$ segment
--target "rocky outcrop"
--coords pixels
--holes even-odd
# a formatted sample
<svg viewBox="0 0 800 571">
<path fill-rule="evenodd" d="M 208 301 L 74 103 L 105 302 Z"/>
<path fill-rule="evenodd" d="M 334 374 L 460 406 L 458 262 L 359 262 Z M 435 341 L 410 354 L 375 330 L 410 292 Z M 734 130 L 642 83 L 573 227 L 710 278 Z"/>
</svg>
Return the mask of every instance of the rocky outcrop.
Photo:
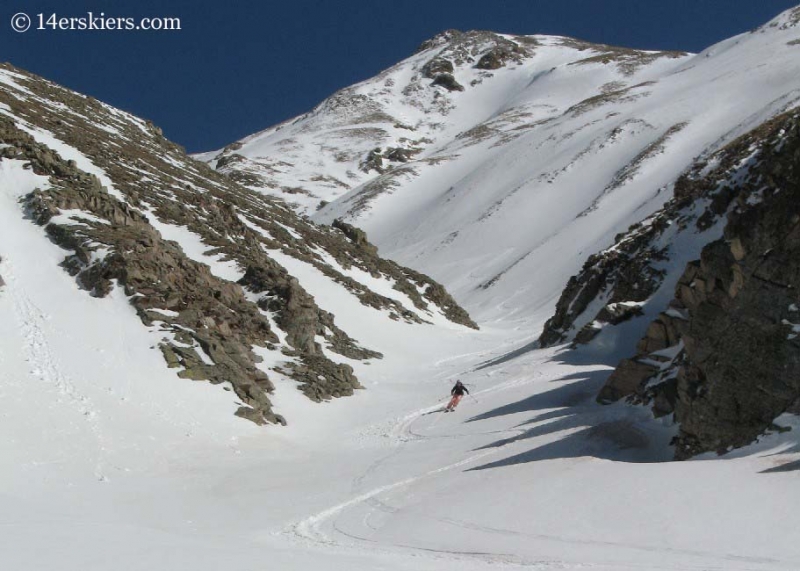
<svg viewBox="0 0 800 571">
<path fill-rule="evenodd" d="M 420 51 L 442 45 L 447 45 L 428 65 L 437 66 L 432 62 L 447 61 L 450 65 L 460 66 L 468 64 L 479 69 L 497 69 L 511 61 L 520 62 L 525 58 L 530 57 L 538 43 L 535 38 L 528 36 L 507 36 L 481 30 L 473 30 L 466 32 L 459 32 L 454 29 L 440 34 L 421 46 Z M 452 69 L 438 69 L 435 73 L 453 73 Z"/>
<path fill-rule="evenodd" d="M 352 394 L 360 386 L 350 367 L 333 362 L 324 350 L 353 359 L 381 358 L 380 353 L 361 346 L 336 325 L 334 315 L 320 308 L 314 298 L 272 257 L 275 252 L 309 264 L 351 291 L 363 305 L 386 311 L 395 319 L 418 323 L 435 310 L 475 326 L 454 302 L 435 293 L 438 283 L 377 256 L 377 250 L 353 230 L 349 239 L 340 229 L 317 227 L 293 213 L 283 202 L 252 191 L 186 156 L 182 148 L 166 140 L 154 126 L 5 64 L 20 89 L 4 86 L 0 91 L 0 102 L 9 112 L 0 117 L 0 157 L 25 161 L 36 173 L 48 177 L 49 185 L 31 193 L 23 199 L 28 213 L 66 253 L 62 265 L 90 295 L 103 297 L 116 287 L 123 288 L 145 326 L 158 326 L 163 335 L 160 350 L 166 362 L 183 378 L 230 384 L 243 405 L 237 414 L 258 423 L 286 421 L 272 410 L 269 395 L 274 388 L 254 348 L 276 351 L 281 355 L 279 371 L 298 381 L 300 390 L 316 401 Z M 82 154 L 107 177 L 102 180 L 28 134 L 29 127 L 48 132 Z M 378 278 L 392 280 L 398 290 L 408 292 L 409 306 L 378 294 L 346 274 L 354 266 Z M 172 234 L 184 236 L 202 246 L 202 253 L 188 252 L 165 236 Z"/>
<path fill-rule="evenodd" d="M 288 342 L 295 350 L 297 355 L 320 356 L 324 357 L 321 345 L 316 339 L 326 339 L 331 349 L 344 356 L 354 359 L 380 358 L 381 354 L 361 347 L 334 324 L 333 315 L 320 309 L 316 304 L 313 297 L 302 288 L 297 279 L 289 275 L 287 271 L 269 258 L 261 265 L 248 267 L 244 276 L 237 282 L 252 293 L 260 294 L 258 306 L 265 311 L 274 312 L 276 316 L 276 324 L 286 333 Z"/>
<path fill-rule="evenodd" d="M 478 61 L 474 67 L 485 70 L 495 70 L 504 67 L 510 61 L 519 61 L 528 55 L 527 51 L 519 45 L 509 41 L 508 43 L 500 43 L 484 54 Z"/>
<path fill-rule="evenodd" d="M 441 73 L 453 74 L 454 70 L 453 64 L 450 60 L 440 57 L 435 57 L 426 63 L 420 70 L 423 76 L 429 79 L 434 79 Z"/>
<path fill-rule="evenodd" d="M 622 361 L 603 387 L 598 400 L 608 403 L 626 397 L 633 403 L 650 404 L 656 416 L 673 413 L 681 429 L 675 441 L 675 458 L 684 459 L 705 451 L 723 452 L 750 443 L 771 426 L 778 415 L 793 411 L 800 396 L 800 156 L 800 115 L 793 113 L 782 115 L 735 142 L 714 158 L 724 165 L 746 164 L 746 177 L 738 169 L 735 176 L 721 177 L 719 168 L 705 174 L 685 177 L 675 195 L 692 195 L 702 188 L 718 188 L 704 215 L 697 218 L 697 226 L 706 226 L 726 211 L 724 235 L 704 246 L 699 260 L 688 264 L 678 281 L 670 306 L 649 325 L 634 358 Z"/>
<path fill-rule="evenodd" d="M 51 188 L 35 190 L 24 198 L 27 213 L 36 223 L 44 226 L 51 240 L 69 252 L 62 264 L 91 295 L 103 297 L 117 284 L 124 289 L 143 322 L 149 326 L 159 323 L 164 336 L 160 348 L 169 367 L 182 369 L 178 375 L 184 378 L 230 384 L 245 405 L 238 413 L 258 422 L 284 422 L 272 410 L 268 395 L 273 389 L 272 382 L 256 365 L 259 360 L 252 350 L 252 346 L 266 346 L 279 340 L 255 305 L 245 299 L 240 288 L 213 275 L 207 266 L 187 258 L 176 243 L 164 240 L 144 215 L 110 195 L 95 176 L 79 170 L 74 163 L 66 162 L 54 151 L 38 143 L 3 117 L 0 121 L 0 139 L 9 146 L 0 151 L 1 157 L 27 161 L 36 174 L 50 177 Z M 65 211 L 86 212 L 85 222 L 74 224 L 52 223 L 53 218 Z M 104 255 L 98 252 L 108 247 L 114 250 Z"/>
<path fill-rule="evenodd" d="M 422 151 L 422 147 L 387 147 L 384 151 L 379 147 L 370 151 L 360 165 L 360 170 L 365 173 L 369 173 L 374 170 L 381 175 L 391 168 L 391 163 L 407 163 Z M 385 159 L 390 165 L 384 164 Z"/>
<path fill-rule="evenodd" d="M 407 296 L 417 308 L 426 311 L 430 305 L 439 309 L 446 318 L 455 323 L 477 330 L 478 326 L 469 315 L 452 297 L 443 286 L 422 273 L 406 268 L 401 268 L 394 263 L 378 256 L 378 249 L 368 241 L 366 232 L 340 220 L 336 220 L 332 227 L 342 232 L 360 252 L 359 258 L 367 263 L 362 268 L 375 275 L 388 275 L 395 281 L 394 288 Z"/>
<path fill-rule="evenodd" d="M 449 91 L 464 91 L 464 86 L 457 81 L 452 74 L 448 73 L 441 73 L 436 75 L 431 84 L 433 86 L 439 86 L 443 87 Z"/>
<path fill-rule="evenodd" d="M 465 32 L 455 29 L 449 29 L 435 35 L 435 36 L 425 41 L 418 46 L 414 53 L 420 53 L 424 51 L 444 45 L 456 38 L 463 36 Z"/>
<path fill-rule="evenodd" d="M 303 354 L 300 359 L 287 364 L 284 371 L 289 376 L 301 382 L 301 390 L 312 400 L 317 402 L 335 397 L 351 396 L 356 389 L 363 388 L 353 373 L 353 368 L 345 364 L 336 364 L 318 355 Z"/>
<path fill-rule="evenodd" d="M 477 31 L 461 32 L 454 30 L 449 30 L 424 43 L 418 51 L 422 51 L 443 45 L 447 47 L 423 65 L 420 71 L 422 77 L 433 80 L 430 85 L 443 87 L 449 91 L 464 91 L 465 87 L 457 81 L 454 74 L 457 67 L 468 65 L 481 70 L 495 70 L 505 66 L 510 62 L 520 62 L 532 54 L 532 48 L 539 44 L 534 38 L 523 36 L 506 37 L 487 31 Z"/>
<path fill-rule="evenodd" d="M 340 219 L 335 219 L 331 226 L 339 230 L 355 245 L 359 248 L 364 250 L 373 256 L 377 256 L 378 251 L 376 247 L 369 242 L 366 233 L 362 230 L 357 228 L 352 225 L 345 222 Z"/>
<path fill-rule="evenodd" d="M 615 64 L 624 75 L 631 75 L 642 67 L 660 59 L 676 59 L 686 56 L 687 52 L 671 51 L 644 51 L 621 47 L 601 44 L 593 44 L 572 38 L 561 38 L 561 43 L 582 51 L 591 51 L 592 55 L 578 61 L 568 64 L 577 66 L 603 64 L 601 65 Z"/>
<path fill-rule="evenodd" d="M 658 190 L 674 196 L 659 211 L 614 237 L 612 246 L 589 257 L 580 272 L 570 278 L 557 303 L 554 315 L 546 322 L 539 340 L 544 347 L 566 342 L 588 343 L 607 326 L 617 325 L 630 319 L 644 315 L 643 307 L 667 284 L 674 284 L 678 276 L 668 280 L 668 270 L 679 257 L 696 258 L 704 245 L 720 236 L 725 215 L 739 192 L 752 193 L 757 191 L 758 175 L 750 172 L 754 144 L 762 142 L 771 128 L 778 122 L 787 120 L 785 115 L 733 142 L 712 156 L 701 158 L 673 184 Z M 736 190 L 733 181 L 744 187 Z"/>
<path fill-rule="evenodd" d="M 542 346 L 551 346 L 571 339 L 578 343 L 586 343 L 592 340 L 606 324 L 616 325 L 642 314 L 639 304 L 647 300 L 662 283 L 664 271 L 654 266 L 653 262 L 664 258 L 664 252 L 651 244 L 653 235 L 663 229 L 658 222 L 643 227 L 639 232 L 633 230 L 629 239 L 606 251 L 590 256 L 579 274 L 570 278 L 557 304 L 555 313 L 546 323 L 539 340 Z M 594 315 L 586 315 L 587 310 L 599 300 L 605 301 Z"/>
</svg>

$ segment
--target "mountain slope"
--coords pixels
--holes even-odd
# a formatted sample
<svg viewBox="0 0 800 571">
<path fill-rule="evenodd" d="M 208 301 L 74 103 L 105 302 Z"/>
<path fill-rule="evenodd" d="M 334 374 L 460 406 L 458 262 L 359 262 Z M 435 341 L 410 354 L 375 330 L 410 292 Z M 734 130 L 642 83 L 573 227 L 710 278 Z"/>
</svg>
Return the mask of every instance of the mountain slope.
<svg viewBox="0 0 800 571">
<path fill-rule="evenodd" d="M 401 173 L 416 171 L 415 165 L 448 160 L 441 150 L 456 138 L 480 140 L 506 126 L 523 125 L 551 114 L 551 105 L 533 105 L 530 111 L 519 104 L 532 77 L 552 65 L 589 64 L 599 55 L 612 63 L 620 73 L 589 74 L 582 80 L 611 92 L 624 86 L 607 82 L 622 77 L 636 83 L 637 71 L 656 62 L 682 57 L 680 53 L 652 53 L 588 44 L 568 38 L 552 38 L 537 36 L 507 36 L 484 31 L 461 32 L 451 29 L 422 44 L 415 55 L 371 79 L 338 92 L 306 114 L 235 143 L 222 150 L 198 155 L 221 171 L 267 193 L 283 197 L 301 211 L 312 214 L 322 200 L 329 201 L 398 167 Z"/>
<path fill-rule="evenodd" d="M 168 366 L 184 378 L 229 384 L 242 404 L 237 413 L 256 422 L 286 422 L 272 410 L 269 394 L 275 390 L 270 376 L 293 378 L 308 397 L 317 401 L 348 395 L 361 386 L 353 373 L 352 362 L 381 358 L 381 352 L 361 345 L 338 326 L 330 299 L 341 289 L 366 313 L 375 315 L 389 332 L 396 322 L 440 329 L 443 335 L 475 324 L 440 285 L 423 275 L 378 257 L 375 249 L 353 227 L 319 228 L 301 219 L 281 203 L 245 189 L 191 159 L 150 124 L 5 64 L 0 70 L 0 142 L 7 206 L 10 219 L 25 216 L 43 228 L 43 234 L 66 251 L 60 265 L 88 295 L 103 297 L 122 289 L 143 325 L 162 335 L 157 344 Z M 27 259 L 28 242 L 14 240 L 2 246 L 3 264 L 37 263 Z M 323 275 L 312 294 L 284 267 L 290 263 L 294 271 L 307 267 Z M 22 289 L 37 286 L 26 282 Z"/>
<path fill-rule="evenodd" d="M 671 185 L 696 157 L 717 149 L 789 107 L 800 97 L 796 13 L 790 11 L 758 30 L 722 42 L 697 55 L 644 52 L 587 44 L 566 38 L 539 36 L 514 37 L 481 32 L 446 32 L 423 45 L 417 54 L 370 80 L 338 93 L 308 114 L 241 141 L 225 151 L 203 157 L 234 176 L 255 172 L 267 162 L 281 173 L 251 185 L 269 193 L 280 193 L 280 187 L 301 187 L 315 196 L 296 199 L 298 209 L 309 212 L 320 198 L 329 200 L 347 190 L 344 186 L 322 190 L 317 178 L 329 173 L 354 188 L 314 215 L 315 220 L 329 223 L 340 217 L 365 230 L 382 254 L 425 271 L 444 283 L 480 322 L 514 319 L 527 330 L 540 327 L 569 277 L 581 267 L 587 256 L 612 244 L 615 234 L 653 213 L 671 197 Z M 485 69 L 498 52 L 507 54 L 496 69 Z M 463 88 L 435 79 L 447 73 Z M 313 149 L 314 157 L 294 154 L 293 148 Z M 339 138 L 357 131 L 359 143 Z"/>
</svg>

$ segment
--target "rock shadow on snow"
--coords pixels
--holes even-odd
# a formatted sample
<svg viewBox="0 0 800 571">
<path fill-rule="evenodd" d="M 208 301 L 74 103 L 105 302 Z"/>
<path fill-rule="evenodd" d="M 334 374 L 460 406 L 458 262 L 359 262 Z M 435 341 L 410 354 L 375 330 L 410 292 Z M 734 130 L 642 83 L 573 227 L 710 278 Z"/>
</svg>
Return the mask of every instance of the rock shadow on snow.
<svg viewBox="0 0 800 571">
<path fill-rule="evenodd" d="M 543 392 L 472 417 L 466 422 L 473 422 L 512 414 L 549 409 L 566 409 L 589 404 L 594 402 L 597 392 L 602 386 L 609 374 L 609 370 L 599 370 L 571 374 L 554 381 L 552 383 L 565 383 L 549 391 Z"/>
<path fill-rule="evenodd" d="M 522 346 L 496 358 L 487 360 L 476 367 L 474 370 L 478 371 L 506 363 L 535 350 L 541 347 L 540 342 L 537 340 Z"/>
<path fill-rule="evenodd" d="M 515 437 L 493 443 L 482 448 L 502 447 L 517 442 L 558 432 L 574 430 L 566 436 L 557 440 L 509 457 L 472 468 L 467 471 L 474 471 L 547 460 L 588 457 L 619 462 L 634 463 L 656 463 L 672 461 L 672 452 L 668 445 L 669 436 L 664 437 L 642 428 L 636 419 L 610 419 L 591 426 L 586 425 L 587 420 L 579 415 L 568 415 L 549 423 L 532 428 Z"/>
<path fill-rule="evenodd" d="M 762 474 L 783 473 L 790 472 L 800 470 L 800 459 L 795 461 L 789 462 L 767 469 L 761 471 Z"/>
<path fill-rule="evenodd" d="M 565 436 L 503 459 L 477 466 L 468 471 L 479 470 L 546 460 L 586 457 L 630 463 L 652 463 L 672 461 L 673 450 L 668 443 L 676 431 L 654 420 L 647 410 L 622 404 L 603 406 L 596 404 L 595 396 L 609 374 L 608 368 L 578 372 L 552 381 L 557 387 L 470 418 L 467 422 L 475 422 L 507 415 L 530 412 L 535 414 L 515 427 L 523 430 L 519 434 L 493 442 L 480 448 L 484 450 L 509 446 L 560 433 Z"/>
<path fill-rule="evenodd" d="M 764 474 L 786 473 L 800 470 L 800 459 L 790 459 L 785 457 L 796 458 L 800 451 L 800 442 L 796 442 L 795 444 L 787 449 L 779 451 L 769 455 L 768 458 L 774 458 L 773 462 L 775 466 L 763 470 L 759 473 Z M 798 434 L 793 434 L 794 430 L 785 433 L 785 438 L 798 438 Z"/>
</svg>

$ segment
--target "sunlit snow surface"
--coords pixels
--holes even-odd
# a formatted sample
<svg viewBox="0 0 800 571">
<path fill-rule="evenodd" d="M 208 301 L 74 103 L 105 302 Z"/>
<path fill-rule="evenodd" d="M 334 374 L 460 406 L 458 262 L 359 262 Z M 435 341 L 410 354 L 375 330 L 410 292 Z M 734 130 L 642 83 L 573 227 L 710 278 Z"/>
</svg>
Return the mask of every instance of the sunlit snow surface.
<svg viewBox="0 0 800 571">
<path fill-rule="evenodd" d="M 303 397 L 291 381 L 269 372 L 276 382 L 275 407 L 290 419 L 290 426 L 260 428 L 234 416 L 236 396 L 206 383 L 177 379 L 155 347 L 161 338 L 158 326 L 144 328 L 119 287 L 103 300 L 86 295 L 58 265 L 65 255 L 23 213 L 18 198 L 49 183 L 13 160 L 0 162 L 0 364 L 0 569 L 86 571 L 127 570 L 493 570 L 794 570 L 800 568 L 797 419 L 786 416 L 777 423 L 795 428 L 728 455 L 672 464 L 668 443 L 676 430 L 667 420 L 654 422 L 647 410 L 622 404 L 599 408 L 593 400 L 611 367 L 581 352 L 515 351 L 533 340 L 565 280 L 590 252 L 583 250 L 656 207 L 662 198 L 638 195 L 633 185 L 605 196 L 588 216 L 572 218 L 598 197 L 581 194 L 588 177 L 609 175 L 602 155 L 567 176 L 573 182 L 509 194 L 521 181 L 514 165 L 533 161 L 523 138 L 494 155 L 486 149 L 463 150 L 486 158 L 470 173 L 454 162 L 436 171 L 437 184 L 425 188 L 422 175 L 381 201 L 361 219 L 384 249 L 435 269 L 480 311 L 481 332 L 450 326 L 433 316 L 436 327 L 393 322 L 366 308 L 307 264 L 282 260 L 349 332 L 386 356 L 366 363 L 351 362 L 366 389 L 352 397 L 318 405 Z M 788 84 L 797 80 L 796 64 L 780 46 L 799 32 L 792 28 L 737 38 L 709 51 L 710 57 L 752 62 L 753 87 L 742 80 L 718 106 L 742 114 L 743 127 L 768 110 L 764 99 L 776 85 L 758 80 L 760 72 Z M 650 189 L 668 181 L 674 168 L 719 134 L 712 112 L 705 108 L 681 134 L 681 144 L 664 153 L 663 163 L 639 173 Z M 204 245 L 184 228 L 161 225 L 158 229 L 216 272 L 235 278 L 238 268 L 206 259 Z M 465 294 L 515 257 L 522 259 L 486 296 Z M 468 384 L 471 392 L 453 414 L 440 412 L 456 377 Z M 651 119 L 663 128 L 679 118 L 675 109 L 653 95 Z M 510 202 L 485 229 L 474 221 L 492 203 L 508 194 Z M 471 232 L 436 250 L 431 221 L 442 235 L 467 225 Z M 546 160 L 557 171 L 582 147 L 569 144 Z M 671 77 L 688 77 L 700 59 L 682 61 Z M 495 196 L 482 196 L 486 180 L 497 181 Z M 726 74 L 724 59 L 704 71 Z M 491 238 L 500 249 L 492 253 L 479 248 Z M 523 226 L 511 214 L 525 212 L 531 223 Z M 266 350 L 265 370 L 280 360 Z M 416 216 L 406 237 L 397 231 Z M 442 192 L 452 186 L 455 198 L 448 203 Z M 79 223 L 79 212 L 61 214 Z M 743 99 L 753 99 L 745 117 Z"/>
<path fill-rule="evenodd" d="M 799 27 L 740 35 L 690 57 L 659 60 L 629 76 L 621 76 L 614 64 L 573 65 L 561 62 L 566 50 L 546 38 L 531 59 L 518 68 L 497 70 L 491 80 L 453 96 L 459 108 L 443 121 L 465 131 L 479 117 L 501 117 L 511 108 L 532 115 L 481 142 L 468 144 L 469 139 L 455 138 L 430 151 L 431 156 L 456 157 L 439 164 L 412 163 L 418 174 L 393 178 L 399 185 L 364 202 L 370 186 L 358 187 L 315 214 L 315 220 L 329 222 L 341 216 L 365 230 L 384 255 L 424 272 L 443 283 L 470 312 L 482 322 L 511 319 L 530 326 L 543 304 L 552 307 L 568 276 L 576 273 L 589 255 L 612 245 L 614 236 L 659 209 L 672 195 L 671 183 L 700 156 L 720 148 L 778 112 L 794 107 L 800 99 L 800 46 L 788 43 L 798 36 Z M 581 113 L 569 110 L 613 80 L 631 88 L 617 100 L 610 100 Z"/>
<path fill-rule="evenodd" d="M 255 569 L 414 570 L 555 569 L 796 569 L 800 559 L 795 530 L 800 523 L 796 477 L 800 453 L 794 433 L 766 437 L 762 443 L 724 457 L 668 464 L 672 425 L 652 421 L 647 410 L 594 405 L 594 396 L 610 370 L 572 353 L 533 351 L 511 360 L 501 358 L 520 344 L 519 331 L 487 327 L 481 332 L 381 321 L 330 283 L 326 299 L 337 304 L 337 317 L 347 326 L 370 330 L 372 346 L 387 353 L 386 359 L 354 366 L 367 389 L 350 398 L 317 405 L 302 396 L 291 381 L 278 377 L 275 406 L 292 420 L 287 428 L 259 428 L 232 415 L 235 397 L 209 385 L 178 379 L 154 348 L 160 332 L 143 328 L 118 287 L 105 300 L 89 297 L 57 265 L 64 254 L 22 215 L 17 197 L 48 182 L 12 160 L 1 163 L 0 241 L 3 245 L 0 335 L 2 452 L 0 562 L 3 569 L 50 570 Z M 454 414 L 441 412 L 453 379 L 460 378 L 472 389 Z M 293 269 L 317 294 L 326 287 L 324 279 Z M 497 365 L 479 368 L 493 358 Z"/>
</svg>

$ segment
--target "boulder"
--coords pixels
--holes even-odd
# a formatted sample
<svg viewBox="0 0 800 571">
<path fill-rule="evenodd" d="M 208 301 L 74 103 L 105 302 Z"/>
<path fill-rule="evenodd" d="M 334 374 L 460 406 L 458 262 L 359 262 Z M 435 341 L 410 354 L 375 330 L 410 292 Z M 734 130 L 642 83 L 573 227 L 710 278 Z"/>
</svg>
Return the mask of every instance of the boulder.
<svg viewBox="0 0 800 571">
<path fill-rule="evenodd" d="M 436 75 L 431 85 L 434 86 L 439 86 L 443 87 L 451 92 L 456 91 L 464 91 L 464 87 L 459 83 L 456 80 L 452 74 L 448 73 L 441 73 Z"/>
</svg>

